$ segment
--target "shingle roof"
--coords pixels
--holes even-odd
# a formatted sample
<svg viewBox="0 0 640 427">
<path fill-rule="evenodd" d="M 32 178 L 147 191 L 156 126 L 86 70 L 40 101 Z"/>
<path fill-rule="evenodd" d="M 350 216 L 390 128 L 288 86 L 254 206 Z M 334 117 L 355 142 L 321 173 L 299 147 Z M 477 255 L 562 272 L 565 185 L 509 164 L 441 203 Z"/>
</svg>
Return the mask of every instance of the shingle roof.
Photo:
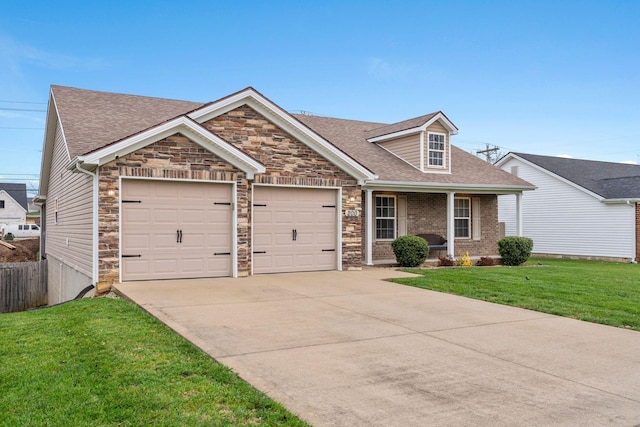
<svg viewBox="0 0 640 427">
<path fill-rule="evenodd" d="M 26 210 L 28 210 L 27 199 L 27 193 L 26 184 L 16 183 L 0 183 L 0 189 L 5 191 L 21 206 Z"/>
<path fill-rule="evenodd" d="M 71 158 L 89 153 L 121 139 L 173 118 L 191 111 L 203 105 L 202 103 L 95 91 L 53 85 L 51 89 L 60 117 Z"/>
<path fill-rule="evenodd" d="M 640 165 L 609 162 L 587 160 L 528 154 L 514 152 L 513 154 L 553 173 L 607 199 L 640 198 Z"/>
<path fill-rule="evenodd" d="M 207 105 L 202 103 L 93 91 L 52 85 L 51 91 L 62 125 L 71 158 L 88 154 L 122 139 Z M 424 173 L 375 144 L 368 142 L 367 137 L 383 130 L 384 134 L 421 126 L 442 112 L 437 112 L 393 124 L 366 122 L 305 115 L 293 115 L 301 122 L 361 164 L 378 175 L 380 180 L 402 182 L 470 185 L 495 185 L 532 187 L 529 183 L 479 159 L 471 154 L 452 146 L 452 174 Z"/>
<path fill-rule="evenodd" d="M 452 163 L 451 174 L 437 173 L 424 173 L 420 171 L 376 144 L 367 141 L 368 132 L 373 129 L 380 128 L 382 124 L 325 117 L 294 114 L 297 119 L 378 175 L 380 180 L 387 181 L 414 182 L 446 184 L 475 185 L 473 184 L 487 185 L 524 186 L 531 187 L 531 184 L 488 163 L 452 145 Z"/>
<path fill-rule="evenodd" d="M 390 134 L 397 132 L 422 126 L 439 113 L 440 112 L 436 112 L 417 117 L 403 121 L 391 124 L 387 124 L 379 126 L 366 132 L 365 137 L 368 139 Z"/>
</svg>

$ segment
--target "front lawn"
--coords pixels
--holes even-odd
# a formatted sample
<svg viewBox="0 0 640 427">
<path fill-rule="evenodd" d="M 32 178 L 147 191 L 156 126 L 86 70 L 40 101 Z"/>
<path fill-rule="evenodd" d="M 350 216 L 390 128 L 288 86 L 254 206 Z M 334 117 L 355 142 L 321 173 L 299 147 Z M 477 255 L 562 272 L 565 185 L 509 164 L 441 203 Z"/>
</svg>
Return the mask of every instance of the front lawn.
<svg viewBox="0 0 640 427">
<path fill-rule="evenodd" d="M 479 299 L 597 323 L 640 330 L 640 265 L 604 262 L 552 259 L 536 259 L 532 258 L 525 265 L 517 267 L 493 267 L 441 268 L 408 271 L 420 274 L 420 277 L 395 279 L 397 283 Z"/>
<path fill-rule="evenodd" d="M 0 425 L 31 426 L 49 425 L 70 426 L 107 425 L 120 426 L 159 425 L 166 426 L 307 425 L 280 405 L 236 376 L 232 371 L 217 362 L 134 305 L 124 300 L 102 298 L 81 300 L 50 308 L 26 312 L 0 315 Z"/>
</svg>

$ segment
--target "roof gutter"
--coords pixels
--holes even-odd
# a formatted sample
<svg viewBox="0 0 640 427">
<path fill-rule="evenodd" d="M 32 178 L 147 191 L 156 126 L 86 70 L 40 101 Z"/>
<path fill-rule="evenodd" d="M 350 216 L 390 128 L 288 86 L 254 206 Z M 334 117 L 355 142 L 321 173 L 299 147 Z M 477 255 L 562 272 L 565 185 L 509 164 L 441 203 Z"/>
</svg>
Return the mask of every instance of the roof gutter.
<svg viewBox="0 0 640 427">
<path fill-rule="evenodd" d="M 380 191 L 398 191 L 444 193 L 451 192 L 481 194 L 516 194 L 525 191 L 535 190 L 536 186 L 529 186 L 482 184 L 463 184 L 441 183 L 410 182 L 390 181 L 380 181 L 376 180 L 367 182 L 363 185 L 363 189 L 368 189 Z"/>
<path fill-rule="evenodd" d="M 98 268 L 98 230 L 99 220 L 98 213 L 99 180 L 97 172 L 91 172 L 81 166 L 85 163 L 76 157 L 68 167 L 69 170 L 82 173 L 91 177 L 92 179 L 92 205 L 93 209 L 92 214 L 92 279 L 93 285 L 97 287 L 99 271 Z"/>
<path fill-rule="evenodd" d="M 614 199 L 606 199 L 602 200 L 602 203 L 607 204 L 625 204 L 630 205 L 633 203 L 640 203 L 640 198 L 618 198 Z"/>
</svg>

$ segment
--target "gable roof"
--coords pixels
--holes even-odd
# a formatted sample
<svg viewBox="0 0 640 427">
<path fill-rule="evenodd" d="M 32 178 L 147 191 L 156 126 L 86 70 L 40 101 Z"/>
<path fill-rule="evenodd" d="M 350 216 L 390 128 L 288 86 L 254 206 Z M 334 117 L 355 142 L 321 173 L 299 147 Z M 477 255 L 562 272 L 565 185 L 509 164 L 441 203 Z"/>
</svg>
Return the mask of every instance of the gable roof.
<svg viewBox="0 0 640 427">
<path fill-rule="evenodd" d="M 377 181 L 386 182 L 392 181 L 407 184 L 407 186 L 418 185 L 434 188 L 441 187 L 463 187 L 472 190 L 476 187 L 481 187 L 495 189 L 501 188 L 534 189 L 531 184 L 478 158 L 471 154 L 451 145 L 451 154 L 452 162 L 450 174 L 443 174 L 423 173 L 411 165 L 378 145 L 368 141 L 367 136 L 371 130 L 380 128 L 383 124 L 379 123 L 340 119 L 325 117 L 294 114 L 296 118 L 353 157 L 360 160 L 366 167 L 378 175 Z"/>
<path fill-rule="evenodd" d="M 4 190 L 8 195 L 12 198 L 22 207 L 26 210 L 28 210 L 27 197 L 27 193 L 26 184 L 16 183 L 0 183 L 0 191 Z"/>
<path fill-rule="evenodd" d="M 202 103 L 114 93 L 88 90 L 52 85 L 51 94 L 60 120 L 71 159 L 78 156 L 86 154 L 138 132 L 191 111 L 203 105 Z"/>
<path fill-rule="evenodd" d="M 518 157 L 548 171 L 606 199 L 640 199 L 640 165 L 610 162 L 586 160 L 551 156 L 547 156 L 513 152 L 508 155 Z"/>
<path fill-rule="evenodd" d="M 365 136 L 370 142 L 374 142 L 381 140 L 419 131 L 424 129 L 436 121 L 441 121 L 445 127 L 453 134 L 457 134 L 458 128 L 440 111 L 436 112 L 395 123 L 380 126 L 366 132 Z"/>
<path fill-rule="evenodd" d="M 200 144 L 207 147 L 249 174 L 260 173 L 263 167 L 200 125 L 204 121 L 245 104 L 253 108 L 286 131 L 358 179 L 361 183 L 374 182 L 380 185 L 402 185 L 406 187 L 439 188 L 443 191 L 454 190 L 515 192 L 534 188 L 531 184 L 452 146 L 452 174 L 425 174 L 367 139 L 369 135 L 382 134 L 382 139 L 404 132 L 413 133 L 439 119 L 454 135 L 458 130 L 441 111 L 393 124 L 377 123 L 290 114 L 251 87 L 209 103 L 201 103 L 95 91 L 52 85 L 43 157 L 41 187 L 46 195 L 47 175 L 55 129 L 55 119 L 59 120 L 71 162 L 95 166 L 110 161 L 117 156 L 169 132 L 187 131 L 198 139 Z"/>
</svg>

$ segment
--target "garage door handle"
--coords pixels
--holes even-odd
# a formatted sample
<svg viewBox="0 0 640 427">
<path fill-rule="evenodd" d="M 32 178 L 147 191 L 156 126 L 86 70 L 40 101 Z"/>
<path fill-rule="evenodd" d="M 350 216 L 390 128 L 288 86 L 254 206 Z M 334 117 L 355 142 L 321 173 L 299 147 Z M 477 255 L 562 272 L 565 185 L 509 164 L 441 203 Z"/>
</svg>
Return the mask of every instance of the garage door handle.
<svg viewBox="0 0 640 427">
<path fill-rule="evenodd" d="M 294 229 L 292 231 L 292 240 L 295 241 L 297 240 L 297 231 L 298 230 Z"/>
<path fill-rule="evenodd" d="M 175 242 L 179 243 L 182 243 L 182 230 L 178 229 L 177 232 L 177 241 Z"/>
</svg>

